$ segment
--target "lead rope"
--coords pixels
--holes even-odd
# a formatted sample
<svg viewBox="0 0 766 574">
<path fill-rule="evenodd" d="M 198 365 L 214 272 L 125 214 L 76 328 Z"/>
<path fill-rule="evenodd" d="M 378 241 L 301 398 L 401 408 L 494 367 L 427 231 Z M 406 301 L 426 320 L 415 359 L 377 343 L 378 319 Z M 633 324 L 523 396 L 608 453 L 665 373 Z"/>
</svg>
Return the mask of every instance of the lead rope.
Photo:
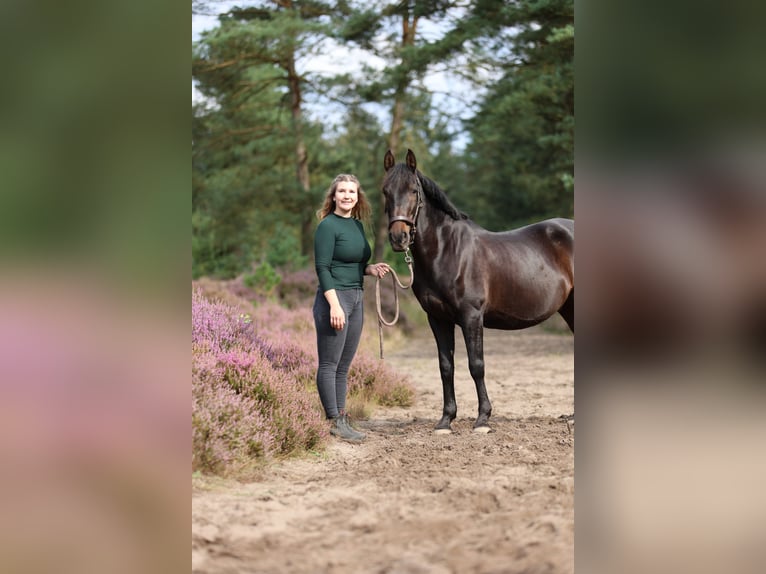
<svg viewBox="0 0 766 574">
<path fill-rule="evenodd" d="M 395 325 L 399 317 L 399 303 L 397 285 L 402 289 L 407 289 L 411 287 L 414 281 L 413 264 L 413 260 L 408 247 L 405 251 L 405 261 L 408 267 L 410 275 L 409 283 L 405 285 L 400 281 L 398 276 L 395 271 L 391 269 L 395 303 L 395 313 L 394 317 L 390 322 L 385 320 L 382 314 L 381 298 L 380 291 L 380 277 L 377 277 L 376 284 L 376 307 L 378 318 L 378 326 L 380 349 L 380 359 L 384 359 L 383 348 L 383 325 L 390 326 Z"/>
</svg>

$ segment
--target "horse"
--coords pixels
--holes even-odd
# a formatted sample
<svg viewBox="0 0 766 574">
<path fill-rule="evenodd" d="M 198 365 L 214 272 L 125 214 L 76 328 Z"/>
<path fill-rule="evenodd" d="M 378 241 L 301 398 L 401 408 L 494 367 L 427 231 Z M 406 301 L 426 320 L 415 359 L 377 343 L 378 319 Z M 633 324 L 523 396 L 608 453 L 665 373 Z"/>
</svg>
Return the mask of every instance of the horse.
<svg viewBox="0 0 766 574">
<path fill-rule="evenodd" d="M 504 232 L 491 232 L 479 226 L 464 213 L 458 210 L 434 181 L 418 171 L 415 154 L 408 149 L 405 163 L 397 164 L 390 148 L 385 155 L 382 188 L 389 223 L 388 236 L 392 250 L 414 257 L 413 293 L 427 316 L 438 350 L 438 360 L 443 392 L 443 413 L 434 430 L 438 434 L 452 433 L 451 424 L 457 413 L 454 386 L 455 325 L 459 325 L 466 345 L 470 373 L 475 383 L 478 400 L 478 413 L 473 430 L 482 433 L 490 432 L 489 420 L 492 408 L 486 389 L 483 344 L 483 328 L 517 330 L 535 326 L 558 312 L 574 334 L 574 220 L 554 218 Z"/>
</svg>

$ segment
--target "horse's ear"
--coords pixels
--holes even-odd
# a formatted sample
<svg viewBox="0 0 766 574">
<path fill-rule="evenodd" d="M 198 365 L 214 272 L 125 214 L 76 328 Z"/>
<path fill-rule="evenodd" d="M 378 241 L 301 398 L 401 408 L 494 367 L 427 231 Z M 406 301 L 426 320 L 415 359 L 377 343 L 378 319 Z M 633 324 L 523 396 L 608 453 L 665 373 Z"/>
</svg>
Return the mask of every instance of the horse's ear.
<svg viewBox="0 0 766 574">
<path fill-rule="evenodd" d="M 395 158 L 391 150 L 389 149 L 386 153 L 384 157 L 384 167 L 385 171 L 387 171 L 391 169 L 395 164 Z"/>
<path fill-rule="evenodd" d="M 417 171 L 417 163 L 415 155 L 411 149 L 408 149 L 406 157 L 406 163 L 407 165 L 413 173 Z"/>
</svg>

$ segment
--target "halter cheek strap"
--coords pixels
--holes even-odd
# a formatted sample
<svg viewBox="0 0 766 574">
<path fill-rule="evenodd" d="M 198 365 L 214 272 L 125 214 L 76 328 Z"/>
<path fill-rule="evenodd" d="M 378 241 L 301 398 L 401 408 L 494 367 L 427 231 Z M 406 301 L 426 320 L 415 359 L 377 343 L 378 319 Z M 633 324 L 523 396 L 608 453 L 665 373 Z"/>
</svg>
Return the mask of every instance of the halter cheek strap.
<svg viewBox="0 0 766 574">
<path fill-rule="evenodd" d="M 415 236 L 417 229 L 416 224 L 421 206 L 423 205 L 422 192 L 420 185 L 418 185 L 417 194 L 417 202 L 414 215 L 412 219 L 404 216 L 396 216 L 389 219 L 389 230 L 394 223 L 400 221 L 410 225 L 410 238 L 408 246 L 414 244 Z"/>
</svg>

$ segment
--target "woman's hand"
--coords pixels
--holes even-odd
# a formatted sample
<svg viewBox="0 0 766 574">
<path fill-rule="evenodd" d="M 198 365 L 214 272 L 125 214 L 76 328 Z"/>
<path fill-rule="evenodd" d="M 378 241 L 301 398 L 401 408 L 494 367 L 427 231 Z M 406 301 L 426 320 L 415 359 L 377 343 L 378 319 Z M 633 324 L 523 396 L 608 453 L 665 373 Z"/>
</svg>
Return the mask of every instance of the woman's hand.
<svg viewBox="0 0 766 574">
<path fill-rule="evenodd" d="M 342 330 L 345 325 L 345 314 L 341 306 L 339 305 L 331 305 L 330 310 L 330 323 L 333 328 L 337 330 Z"/>
<path fill-rule="evenodd" d="M 391 270 L 390 266 L 385 263 L 377 263 L 368 265 L 367 270 L 368 274 L 377 277 L 382 277 Z"/>
</svg>

